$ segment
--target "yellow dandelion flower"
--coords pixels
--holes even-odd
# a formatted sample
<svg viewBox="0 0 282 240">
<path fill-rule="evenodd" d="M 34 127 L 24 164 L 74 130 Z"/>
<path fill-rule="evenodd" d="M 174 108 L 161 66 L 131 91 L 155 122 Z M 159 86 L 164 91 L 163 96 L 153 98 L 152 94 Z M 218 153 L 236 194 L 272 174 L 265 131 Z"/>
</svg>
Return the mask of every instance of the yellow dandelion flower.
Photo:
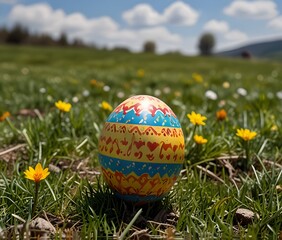
<svg viewBox="0 0 282 240">
<path fill-rule="evenodd" d="M 101 102 L 100 106 L 103 110 L 110 111 L 110 113 L 113 109 L 111 105 L 107 102 L 106 101 L 102 101 L 102 104 Z"/>
<path fill-rule="evenodd" d="M 10 112 L 4 112 L 0 117 L 0 122 L 5 120 L 7 118 L 11 116 Z"/>
<path fill-rule="evenodd" d="M 224 86 L 222 87 L 226 89 L 230 88 L 230 83 L 226 81 L 224 82 L 223 82 L 222 86 Z"/>
<path fill-rule="evenodd" d="M 227 117 L 227 112 L 223 109 L 220 110 L 216 112 L 216 116 L 217 120 L 222 121 L 226 119 Z"/>
<path fill-rule="evenodd" d="M 192 79 L 197 82 L 200 83 L 204 82 L 203 81 L 203 79 L 202 75 L 201 75 L 197 73 L 193 73 L 192 75 Z"/>
<path fill-rule="evenodd" d="M 278 131 L 278 126 L 277 125 L 273 125 L 271 128 L 271 131 Z"/>
<path fill-rule="evenodd" d="M 144 77 L 145 73 L 144 69 L 139 69 L 137 72 L 137 77 L 142 78 Z"/>
<path fill-rule="evenodd" d="M 97 79 L 93 79 L 91 80 L 90 81 L 90 85 L 94 87 L 100 88 L 104 86 L 104 83 L 96 80 Z"/>
<path fill-rule="evenodd" d="M 174 93 L 175 97 L 181 97 L 182 96 L 182 92 L 180 91 L 175 91 Z"/>
<path fill-rule="evenodd" d="M 92 79 L 91 81 L 90 79 L 90 84 L 94 86 L 96 86 L 98 83 L 96 79 Z"/>
<path fill-rule="evenodd" d="M 187 114 L 187 116 L 192 124 L 195 125 L 205 125 L 205 122 L 203 122 L 207 119 L 206 117 L 201 115 L 202 114 L 198 114 L 193 111 L 192 112 L 191 114 Z"/>
<path fill-rule="evenodd" d="M 236 135 L 241 138 L 245 141 L 249 141 L 253 139 L 257 134 L 256 132 L 252 131 L 251 131 L 248 129 L 244 129 L 240 128 L 242 129 L 237 129 L 237 131 Z"/>
<path fill-rule="evenodd" d="M 206 139 L 202 136 L 198 135 L 194 135 L 194 141 L 198 144 L 203 144 L 207 143 L 207 139 Z"/>
<path fill-rule="evenodd" d="M 36 183 L 39 183 L 40 181 L 45 179 L 50 173 L 48 170 L 48 168 L 43 169 L 41 164 L 39 163 L 38 163 L 35 168 L 29 167 L 29 169 L 24 172 L 26 178 L 32 180 Z"/>
<path fill-rule="evenodd" d="M 70 103 L 64 102 L 60 100 L 59 101 L 55 103 L 55 105 L 60 111 L 65 112 L 69 112 L 72 106 Z"/>
</svg>

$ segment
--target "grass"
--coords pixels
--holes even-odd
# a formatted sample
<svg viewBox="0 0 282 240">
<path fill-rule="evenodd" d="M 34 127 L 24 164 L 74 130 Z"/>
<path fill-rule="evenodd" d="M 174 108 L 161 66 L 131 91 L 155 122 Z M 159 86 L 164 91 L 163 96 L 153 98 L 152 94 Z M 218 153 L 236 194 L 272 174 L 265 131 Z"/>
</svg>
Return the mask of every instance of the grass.
<svg viewBox="0 0 282 240">
<path fill-rule="evenodd" d="M 59 239 L 71 236 L 75 239 L 117 238 L 122 239 L 144 236 L 153 238 L 173 236 L 177 239 L 277 239 L 282 233 L 282 194 L 281 190 L 282 180 L 282 116 L 281 91 L 282 63 L 269 61 L 194 57 L 187 57 L 173 54 L 160 56 L 85 49 L 0 46 L 0 114 L 8 110 L 12 116 L 0 123 L 0 238 L 5 236 L 12 238 L 26 231 L 19 231 L 30 224 L 34 190 L 34 183 L 24 178 L 23 172 L 30 166 L 35 166 L 38 161 L 52 172 L 40 185 L 38 206 L 35 214 L 47 220 L 57 229 L 52 238 Z M 179 180 L 167 197 L 160 202 L 139 206 L 117 199 L 103 181 L 99 171 L 98 154 L 98 138 L 109 111 L 101 109 L 100 102 L 107 101 L 114 107 L 133 94 L 147 94 L 157 96 L 171 107 L 180 120 L 186 140 L 185 161 Z M 206 124 L 195 131 L 209 140 L 205 145 L 196 145 L 192 139 L 193 127 L 186 115 L 192 111 L 198 112 L 207 117 Z M 245 152 L 244 142 L 235 135 L 238 128 L 248 128 L 258 133 L 249 146 L 252 166 L 248 170 L 244 170 Z M 259 216 L 245 226 L 237 218 L 236 212 L 238 208 L 247 208 Z M 72 103 L 72 110 L 68 113 L 60 113 L 54 104 L 58 99 Z M 215 114 L 221 107 L 227 111 L 227 120 L 217 121 Z M 191 77 L 195 71 L 203 76 L 203 82 L 197 82 Z M 205 94 L 210 89 L 218 95 L 215 100 L 207 98 Z M 144 69 L 144 76 L 137 76 L 138 69 Z M 242 92 L 241 88 L 245 89 L 247 93 Z"/>
</svg>

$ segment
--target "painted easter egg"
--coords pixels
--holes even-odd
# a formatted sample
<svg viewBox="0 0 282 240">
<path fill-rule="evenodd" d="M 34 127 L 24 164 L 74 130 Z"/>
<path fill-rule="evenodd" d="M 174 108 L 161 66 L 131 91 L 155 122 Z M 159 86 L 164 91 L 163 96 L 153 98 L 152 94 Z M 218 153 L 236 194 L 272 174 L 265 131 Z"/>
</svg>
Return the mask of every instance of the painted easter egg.
<svg viewBox="0 0 282 240">
<path fill-rule="evenodd" d="M 177 179 L 183 164 L 184 158 L 184 138 L 180 123 L 173 111 L 162 101 L 155 97 L 144 95 L 137 95 L 129 98 L 116 107 L 109 116 L 102 130 L 99 140 L 99 159 L 104 179 L 117 196 L 127 201 L 144 203 L 161 199 L 168 193 Z"/>
</svg>

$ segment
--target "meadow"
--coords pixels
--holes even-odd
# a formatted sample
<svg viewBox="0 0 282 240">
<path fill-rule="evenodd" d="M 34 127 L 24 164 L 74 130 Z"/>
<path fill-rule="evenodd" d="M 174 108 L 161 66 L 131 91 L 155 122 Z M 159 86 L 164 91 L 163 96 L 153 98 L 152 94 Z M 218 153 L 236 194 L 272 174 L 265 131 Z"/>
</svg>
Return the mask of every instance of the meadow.
<svg viewBox="0 0 282 240">
<path fill-rule="evenodd" d="M 269 60 L 204 57 L 189 57 L 176 54 L 159 55 L 78 48 L 55 48 L 11 46 L 0 46 L 0 239 L 22 237 L 46 234 L 55 239 L 242 239 L 282 239 L 282 63 Z M 185 159 L 179 179 L 169 194 L 162 201 L 139 206 L 117 199 L 104 182 L 100 172 L 98 158 L 98 139 L 105 121 L 113 108 L 129 97 L 139 94 L 156 96 L 170 106 L 180 121 L 185 137 Z M 24 173 L 30 166 L 34 168 L 37 163 L 49 168 L 50 174 L 38 184 L 38 201 L 34 210 L 35 182 L 25 178 Z M 193 111 L 206 117 L 205 125 L 195 127 L 186 116 Z M 34 230 L 32 222 L 37 216 L 48 222 L 45 232 L 41 229 Z M 238 129 L 248 129 L 257 134 L 248 140 L 236 135 Z M 59 100 L 70 103 L 71 107 L 69 112 L 60 111 L 54 104 Z M 248 209 L 253 217 L 246 218 L 238 213 L 238 209 Z M 207 141 L 201 144 L 196 142 L 193 137 L 195 133 L 204 137 Z M 219 110 L 224 110 L 225 114 L 220 117 Z"/>
</svg>

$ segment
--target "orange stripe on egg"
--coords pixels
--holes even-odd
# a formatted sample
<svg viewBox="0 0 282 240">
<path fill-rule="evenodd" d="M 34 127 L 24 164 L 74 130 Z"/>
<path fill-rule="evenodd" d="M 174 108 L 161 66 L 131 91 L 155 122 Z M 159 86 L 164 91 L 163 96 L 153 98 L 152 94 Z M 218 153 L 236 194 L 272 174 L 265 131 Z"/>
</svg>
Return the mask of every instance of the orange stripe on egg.
<svg viewBox="0 0 282 240">
<path fill-rule="evenodd" d="M 175 182 L 177 178 L 176 176 L 170 177 L 166 175 L 162 177 L 158 174 L 156 174 L 152 177 L 145 173 L 138 177 L 133 171 L 131 174 L 125 175 L 120 172 L 114 172 L 111 170 L 102 168 L 103 175 L 106 179 L 106 180 L 110 187 L 121 194 L 125 194 L 128 195 L 133 194 L 137 194 L 140 196 L 146 196 L 150 195 L 159 196 L 163 195 L 168 192 Z"/>
</svg>

